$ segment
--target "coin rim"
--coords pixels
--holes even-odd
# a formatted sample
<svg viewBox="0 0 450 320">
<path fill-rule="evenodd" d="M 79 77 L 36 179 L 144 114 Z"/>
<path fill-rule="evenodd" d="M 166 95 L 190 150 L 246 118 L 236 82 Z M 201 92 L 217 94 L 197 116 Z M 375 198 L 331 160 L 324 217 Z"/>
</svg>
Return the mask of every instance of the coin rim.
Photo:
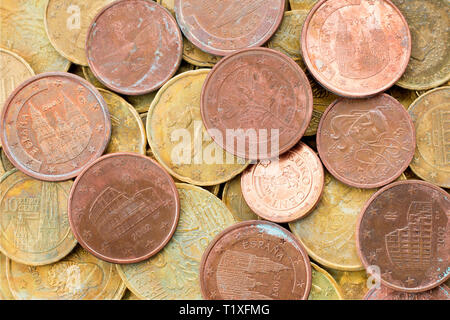
<svg viewBox="0 0 450 320">
<path fill-rule="evenodd" d="M 412 185 L 416 184 L 425 186 L 435 190 L 439 192 L 445 199 L 448 195 L 443 189 L 428 182 L 419 180 L 406 180 L 404 181 L 398 181 L 388 185 L 382 188 L 372 195 L 370 199 L 366 203 L 358 216 L 356 227 L 356 231 L 355 235 L 357 251 L 359 257 L 366 271 L 371 264 L 367 261 L 360 243 L 360 235 L 361 224 L 367 210 L 375 199 L 381 194 L 390 189 L 399 185 L 405 185 L 407 184 Z M 438 281 L 433 282 L 427 281 L 431 283 L 426 286 L 417 286 L 413 288 L 409 288 L 398 285 L 392 284 L 387 281 L 381 276 L 379 278 L 382 284 L 391 289 L 397 291 L 413 293 L 417 293 L 430 290 L 440 285 L 450 279 L 450 273 L 447 273 L 447 275 Z"/>
<path fill-rule="evenodd" d="M 345 300 L 343 295 L 342 290 L 340 286 L 334 278 L 324 269 L 315 263 L 311 261 L 311 263 L 312 269 L 313 269 L 317 272 L 322 274 L 323 275 L 328 279 L 336 293 L 339 299 L 336 300 Z"/>
</svg>

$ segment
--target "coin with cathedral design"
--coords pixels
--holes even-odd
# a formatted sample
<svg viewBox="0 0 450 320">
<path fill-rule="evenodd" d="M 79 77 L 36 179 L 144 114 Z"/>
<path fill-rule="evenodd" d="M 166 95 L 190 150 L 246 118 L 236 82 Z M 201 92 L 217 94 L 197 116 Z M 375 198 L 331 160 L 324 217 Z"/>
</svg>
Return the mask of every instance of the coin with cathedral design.
<svg viewBox="0 0 450 320">
<path fill-rule="evenodd" d="M 303 28 L 301 48 L 303 57 L 308 68 L 316 79 L 329 90 L 339 95 L 351 98 L 359 98 L 372 96 L 384 91 L 393 85 L 403 74 L 408 64 L 411 53 L 411 37 L 406 20 L 397 8 L 388 0 L 322 0 L 311 10 Z"/>
<path fill-rule="evenodd" d="M 310 292 L 312 277 L 311 265 L 307 254 L 303 247 L 290 232 L 274 223 L 263 221 L 246 221 L 234 225 L 221 232 L 210 244 L 203 254 L 200 270 L 200 281 L 202 293 L 204 299 L 217 300 L 307 300 Z"/>
<path fill-rule="evenodd" d="M 0 122 L 2 145 L 7 156 L 14 166 L 28 175 L 41 180 L 56 181 L 66 180 L 76 176 L 91 162 L 100 157 L 107 145 L 110 137 L 111 125 L 108 109 L 104 100 L 98 91 L 89 83 L 80 77 L 66 73 L 45 73 L 31 78 L 20 85 L 10 96 L 6 102 Z"/>
<path fill-rule="evenodd" d="M 394 183 L 383 188 L 373 195 L 366 204 L 359 217 L 356 229 L 356 234 L 358 252 L 362 262 L 366 269 L 370 266 L 376 265 L 380 268 L 382 284 L 394 290 L 408 292 L 420 292 L 429 290 L 443 283 L 450 278 L 450 234 L 449 230 L 450 222 L 450 199 L 447 192 L 427 182 L 415 180 L 408 180 Z"/>
<path fill-rule="evenodd" d="M 14 261 L 29 265 L 43 265 L 58 261 L 70 253 L 77 243 L 71 232 L 67 215 L 67 201 L 73 181 L 55 182 L 40 181 L 26 175 L 18 170 L 14 169 L 3 176 L 0 181 L 0 251 Z"/>
<path fill-rule="evenodd" d="M 146 259 L 156 254 L 169 242 L 178 224 L 180 206 L 178 193 L 172 178 L 159 164 L 147 157 L 132 153 L 113 153 L 100 158 L 85 169 L 77 178 L 71 190 L 69 201 L 69 219 L 71 228 L 79 243 L 87 250 L 99 258 L 109 262 L 118 263 L 135 263 Z"/>
</svg>

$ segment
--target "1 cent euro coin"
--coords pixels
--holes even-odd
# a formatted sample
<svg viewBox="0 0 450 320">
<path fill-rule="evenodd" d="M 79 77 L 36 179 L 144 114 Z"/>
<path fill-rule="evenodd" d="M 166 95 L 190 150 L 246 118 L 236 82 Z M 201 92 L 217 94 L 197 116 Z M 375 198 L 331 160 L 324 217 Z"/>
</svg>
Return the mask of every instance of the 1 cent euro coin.
<svg viewBox="0 0 450 320">
<path fill-rule="evenodd" d="M 149 258 L 161 250 L 169 241 L 175 231 L 178 222 L 180 206 L 178 192 L 170 175 L 154 161 L 147 157 L 132 153 L 114 153 L 102 157 L 90 165 L 77 177 L 71 191 L 69 199 L 69 219 L 72 231 L 80 244 L 87 250 L 100 259 L 115 263 L 135 263 Z"/>
</svg>

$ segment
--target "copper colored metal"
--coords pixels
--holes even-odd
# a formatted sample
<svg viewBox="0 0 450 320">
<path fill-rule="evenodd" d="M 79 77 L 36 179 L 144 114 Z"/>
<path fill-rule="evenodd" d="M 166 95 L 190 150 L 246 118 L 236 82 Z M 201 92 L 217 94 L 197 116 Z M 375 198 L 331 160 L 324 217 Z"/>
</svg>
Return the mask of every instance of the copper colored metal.
<svg viewBox="0 0 450 320">
<path fill-rule="evenodd" d="M 26 174 L 39 180 L 56 181 L 67 180 L 76 176 L 90 163 L 102 155 L 109 141 L 111 132 L 111 124 L 110 117 L 106 103 L 95 87 L 80 77 L 67 73 L 55 72 L 40 74 L 29 79 L 17 87 L 5 103 L 0 122 L 1 139 L 4 151 L 13 165 Z"/>
<path fill-rule="evenodd" d="M 324 171 L 320 159 L 313 150 L 303 143 L 299 143 L 298 145 L 281 156 L 278 161 L 263 161 L 246 169 L 241 177 L 241 184 L 242 192 L 246 202 L 253 211 L 264 219 L 280 223 L 290 222 L 306 216 L 315 207 L 321 196 L 324 184 Z"/>
<path fill-rule="evenodd" d="M 173 180 L 170 176 L 159 164 L 147 157 L 132 153 L 114 153 L 102 157 L 85 169 L 77 178 L 71 190 L 69 201 L 69 219 L 72 231 L 78 241 L 84 248 L 97 257 L 108 262 L 123 264 L 140 262 L 158 253 L 170 240 L 178 224 L 180 207 L 179 196 Z"/>
<path fill-rule="evenodd" d="M 311 119 L 313 106 L 312 91 L 308 79 L 297 63 L 283 54 L 271 49 L 263 48 L 253 48 L 239 51 L 222 59 L 210 72 L 203 86 L 201 101 L 201 111 L 203 121 L 210 135 L 222 148 L 239 157 L 255 160 L 274 158 L 292 148 L 300 140 L 307 128 Z"/>
<path fill-rule="evenodd" d="M 103 8 L 94 19 L 89 30 L 86 42 L 86 49 L 89 65 L 96 78 L 109 88 L 117 92 L 128 95 L 141 95 L 155 90 L 160 87 L 175 74 L 181 62 L 183 42 L 181 33 L 174 18 L 167 10 L 155 2 L 143 0 L 119 0 Z"/>
<path fill-rule="evenodd" d="M 450 300 L 450 291 L 448 287 L 444 284 L 443 284 L 431 290 L 419 293 L 410 293 L 395 291 L 386 287 L 382 286 L 378 289 L 376 288 L 372 289 L 365 295 L 364 300 Z"/>
<path fill-rule="evenodd" d="M 202 50 L 214 55 L 224 56 L 246 48 L 261 46 L 273 35 L 278 28 L 282 20 L 285 8 L 286 0 L 248 0 L 244 1 L 240 0 L 205 0 L 201 1 L 191 0 L 175 0 L 175 10 L 178 23 L 185 36 L 196 46 Z"/>
<path fill-rule="evenodd" d="M 415 130 L 411 118 L 405 109 L 397 100 L 385 94 L 366 99 L 339 99 L 329 106 L 323 115 L 320 122 L 317 135 L 317 148 L 323 163 L 333 176 L 345 184 L 359 188 L 374 188 L 383 186 L 397 179 L 408 166 L 413 158 L 415 150 Z"/>
<path fill-rule="evenodd" d="M 394 183 L 381 189 L 370 198 L 360 214 L 356 229 L 356 236 L 358 252 L 362 262 L 366 269 L 370 266 L 377 266 L 380 271 L 381 283 L 393 290 L 407 292 L 421 292 L 429 290 L 438 286 L 450 278 L 450 218 L 450 199 L 447 192 L 427 182 L 415 180 L 408 180 Z"/>
<path fill-rule="evenodd" d="M 368 97 L 384 91 L 398 81 L 405 71 L 411 55 L 411 37 L 407 22 L 399 10 L 388 0 L 321 0 L 311 11 L 303 27 L 301 48 L 305 63 L 313 76 L 327 89 L 341 96 L 352 98 L 359 98 Z"/>
<path fill-rule="evenodd" d="M 200 282 L 202 294 L 205 299 L 218 300 L 303 300 L 308 299 L 311 286 L 311 266 L 307 253 L 297 239 L 287 230 L 274 223 L 262 221 L 246 221 L 231 226 L 218 235 L 210 244 L 203 255 L 200 270 Z"/>
</svg>

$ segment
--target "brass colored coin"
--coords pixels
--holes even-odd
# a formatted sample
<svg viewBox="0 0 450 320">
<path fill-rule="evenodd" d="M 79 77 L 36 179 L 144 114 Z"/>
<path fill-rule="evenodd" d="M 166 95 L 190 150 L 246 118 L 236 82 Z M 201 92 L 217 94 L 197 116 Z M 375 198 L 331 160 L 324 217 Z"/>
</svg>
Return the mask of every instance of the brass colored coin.
<svg viewBox="0 0 450 320">
<path fill-rule="evenodd" d="M 0 179 L 2 175 L 3 176 L 6 172 L 2 165 L 1 164 L 0 162 Z"/>
<path fill-rule="evenodd" d="M 14 165 L 10 162 L 5 153 L 3 149 L 3 147 L 0 152 L 0 163 L 5 172 L 15 169 Z"/>
<path fill-rule="evenodd" d="M 311 262 L 312 270 L 312 284 L 311 289 L 308 300 L 343 300 L 343 295 L 339 286 L 333 277 L 325 270 L 321 268 L 317 265 Z"/>
<path fill-rule="evenodd" d="M 343 296 L 345 300 L 362 300 L 369 289 L 367 286 L 368 276 L 365 270 L 361 271 L 343 271 L 331 269 L 326 269 L 333 277 L 337 282 L 341 289 Z"/>
<path fill-rule="evenodd" d="M 240 222 L 244 221 L 253 220 L 260 220 L 259 216 L 250 209 L 245 200 L 242 193 L 241 184 L 241 176 L 239 175 L 230 181 L 226 183 L 223 191 L 222 200 L 233 215 L 236 221 Z"/>
<path fill-rule="evenodd" d="M 423 90 L 437 87 L 449 81 L 450 79 L 450 44 L 448 40 L 450 37 L 450 2 L 447 0 L 392 0 L 405 17 L 408 23 L 412 38 L 412 45 L 411 58 L 405 72 L 397 84 L 402 87 L 414 90 Z"/>
<path fill-rule="evenodd" d="M 9 287 L 6 275 L 6 262 L 7 258 L 1 252 L 0 255 L 0 301 L 3 300 L 14 300 L 14 298 L 9 288 Z"/>
<path fill-rule="evenodd" d="M 408 110 L 413 120 L 416 132 L 416 140 L 417 146 L 410 167 L 417 176 L 424 180 L 445 188 L 450 188 L 450 149 L 448 131 L 449 131 L 450 111 L 450 87 L 441 87 L 428 92 L 420 97 L 412 104 Z"/>
<path fill-rule="evenodd" d="M 14 261 L 35 266 L 49 264 L 61 259 L 71 252 L 77 243 L 70 229 L 67 212 L 67 201 L 73 181 L 57 182 L 46 182 L 34 179 L 17 170 L 11 170 L 0 179 L 0 251 Z"/>
<path fill-rule="evenodd" d="M 319 0 L 289 0 L 291 9 L 294 10 L 307 10 L 309 11 L 318 1 Z"/>
<path fill-rule="evenodd" d="M 202 188 L 186 184 L 177 184 L 180 198 L 181 207 L 179 223 L 173 237 L 163 250 L 153 257 L 137 264 L 117 265 L 119 273 L 129 289 L 141 299 L 164 299 L 177 300 L 181 299 L 196 300 L 202 298 L 199 280 L 199 270 L 202 254 L 214 237 L 226 228 L 235 223 L 232 215 L 223 203 L 216 197 Z"/>
<path fill-rule="evenodd" d="M 408 109 L 411 104 L 416 100 L 419 95 L 417 92 L 399 87 L 400 86 L 394 86 L 390 89 L 389 89 L 388 93 L 398 101 L 407 109 Z"/>
<path fill-rule="evenodd" d="M 174 4 L 175 0 L 156 0 L 157 3 L 161 5 L 165 8 L 175 17 Z"/>
<path fill-rule="evenodd" d="M 91 22 L 99 11 L 105 6 L 115 0 L 49 0 L 48 1 L 45 13 L 45 28 L 49 39 L 55 49 L 64 57 L 74 63 L 86 66 L 88 65 L 85 48 L 87 33 Z"/>
<path fill-rule="evenodd" d="M 25 59 L 36 73 L 56 71 L 68 71 L 71 62 L 67 60 L 58 53 L 51 44 L 46 34 L 44 23 L 45 8 L 48 0 L 19 1 L 15 0 L 2 0 L 0 6 L 0 46 L 10 50 L 18 54 Z"/>
<path fill-rule="evenodd" d="M 105 153 L 128 152 L 138 153 L 144 155 L 146 154 L 146 146 L 147 144 L 145 130 L 140 117 L 136 110 L 120 96 L 107 90 L 98 88 L 106 103 L 110 114 L 112 127 L 110 140 Z"/>
<path fill-rule="evenodd" d="M 205 186 L 204 189 L 205 189 L 212 193 L 213 195 L 218 196 L 220 189 L 220 183 L 219 185 L 209 186 Z"/>
<path fill-rule="evenodd" d="M 288 11 L 284 13 L 284 17 L 282 21 L 280 26 L 276 32 L 267 43 L 267 47 L 279 51 L 283 53 L 291 58 L 296 61 L 302 59 L 301 50 L 301 46 L 300 42 L 301 34 L 304 22 L 305 22 L 309 12 L 309 10 L 296 10 L 292 11 Z"/>
<path fill-rule="evenodd" d="M 142 300 L 134 294 L 129 290 L 127 289 L 124 294 L 121 300 Z"/>
<path fill-rule="evenodd" d="M 86 251 L 78 245 L 73 252 L 61 261 L 49 265 L 34 267 L 17 263 L 9 259 L 7 261 L 7 276 L 10 289 L 15 299 L 20 300 L 120 300 L 125 292 L 126 287 L 117 272 L 114 264 L 109 263 L 98 259 Z"/>
<path fill-rule="evenodd" d="M 213 67 L 222 57 L 210 54 L 203 51 L 190 42 L 187 38 L 183 38 L 183 59 L 188 62 L 196 66 L 201 67 Z"/>
<path fill-rule="evenodd" d="M 183 73 L 169 80 L 159 91 L 150 107 L 147 118 L 147 138 L 155 157 L 170 174 L 181 181 L 197 185 L 205 186 L 216 185 L 229 180 L 243 171 L 248 163 L 243 159 L 238 158 L 226 152 L 210 138 L 203 124 L 200 109 L 200 101 L 203 84 L 210 70 L 202 69 Z"/>
<path fill-rule="evenodd" d="M 88 66 L 82 66 L 82 71 L 85 79 L 95 86 L 97 88 L 107 89 L 95 76 L 91 70 Z"/>
</svg>

